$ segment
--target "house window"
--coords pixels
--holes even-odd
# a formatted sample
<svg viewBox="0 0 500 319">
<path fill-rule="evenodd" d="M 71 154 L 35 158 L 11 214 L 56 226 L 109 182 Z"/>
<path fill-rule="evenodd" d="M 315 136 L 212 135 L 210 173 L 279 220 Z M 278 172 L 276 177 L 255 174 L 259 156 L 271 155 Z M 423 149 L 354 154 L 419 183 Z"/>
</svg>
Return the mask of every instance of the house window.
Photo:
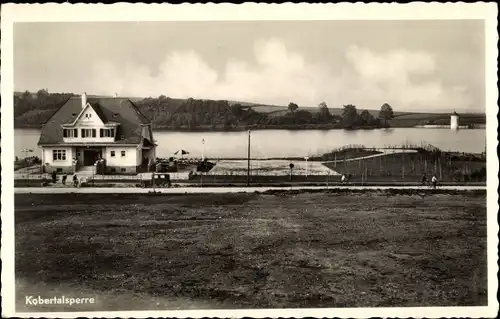
<svg viewBox="0 0 500 319">
<path fill-rule="evenodd" d="M 121 157 L 125 157 L 126 155 L 126 151 L 121 151 Z"/>
<path fill-rule="evenodd" d="M 78 130 L 76 129 L 63 129 L 63 137 L 68 138 L 78 137 Z"/>
<path fill-rule="evenodd" d="M 116 169 L 115 168 L 111 168 L 111 172 L 114 173 L 116 172 Z"/>
<path fill-rule="evenodd" d="M 56 168 L 56 172 L 58 173 L 62 173 L 63 169 L 62 171 L 62 168 Z"/>
<path fill-rule="evenodd" d="M 65 161 L 66 159 L 66 150 L 53 150 L 53 161 Z"/>
<path fill-rule="evenodd" d="M 126 172 L 126 169 L 125 168 L 121 168 L 121 172 Z"/>
<path fill-rule="evenodd" d="M 82 138 L 85 138 L 96 137 L 96 129 L 82 129 Z"/>
<path fill-rule="evenodd" d="M 114 137 L 114 129 L 100 129 L 100 137 Z"/>
<path fill-rule="evenodd" d="M 82 138 L 87 138 L 91 137 L 91 129 L 82 129 L 81 136 L 82 134 Z"/>
<path fill-rule="evenodd" d="M 85 114 L 86 119 L 87 118 L 91 118 L 91 114 Z"/>
<path fill-rule="evenodd" d="M 115 151 L 111 151 L 110 154 L 111 157 L 115 157 Z"/>
</svg>

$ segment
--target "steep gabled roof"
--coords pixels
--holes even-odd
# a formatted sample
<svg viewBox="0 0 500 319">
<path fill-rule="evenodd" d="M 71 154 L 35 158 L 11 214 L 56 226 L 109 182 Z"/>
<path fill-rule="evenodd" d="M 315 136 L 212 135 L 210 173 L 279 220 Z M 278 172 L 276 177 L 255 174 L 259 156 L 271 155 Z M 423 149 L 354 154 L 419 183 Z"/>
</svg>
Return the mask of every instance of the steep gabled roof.
<svg viewBox="0 0 500 319">
<path fill-rule="evenodd" d="M 115 143 L 120 144 L 140 144 L 142 138 L 141 133 L 141 124 L 150 124 L 150 122 L 128 98 L 95 98 L 91 97 L 86 99 L 104 123 L 113 122 L 119 122 Z M 63 133 L 61 125 L 73 122 L 81 111 L 81 97 L 72 97 L 53 114 L 43 126 L 38 144 L 40 145 L 49 144 L 57 144 L 63 142 Z"/>
<path fill-rule="evenodd" d="M 104 112 L 99 104 L 100 103 L 95 103 L 91 105 L 94 110 L 103 123 L 107 123 L 108 121 L 107 117 L 106 117 Z"/>
<path fill-rule="evenodd" d="M 89 107 L 92 108 L 103 123 L 107 123 L 108 122 L 99 104 L 95 103 L 92 106 L 88 101 L 85 108 L 81 109 L 80 113 L 78 114 L 79 115 L 73 116 L 71 121 L 67 123 L 62 123 L 64 124 L 68 124 L 71 126 L 75 125 L 84 113 Z M 74 115 L 74 114 L 75 113 L 71 114 Z"/>
</svg>

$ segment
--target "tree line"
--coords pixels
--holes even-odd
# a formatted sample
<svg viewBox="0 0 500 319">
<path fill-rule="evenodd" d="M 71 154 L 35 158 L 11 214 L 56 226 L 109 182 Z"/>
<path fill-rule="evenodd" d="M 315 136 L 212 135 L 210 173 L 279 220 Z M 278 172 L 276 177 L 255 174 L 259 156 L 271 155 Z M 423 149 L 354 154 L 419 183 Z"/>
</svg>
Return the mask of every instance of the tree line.
<svg viewBox="0 0 500 319">
<path fill-rule="evenodd" d="M 294 129 L 321 128 L 341 128 L 348 129 L 385 127 L 389 125 L 388 121 L 394 117 L 392 107 L 386 103 L 381 107 L 378 117 L 374 117 L 370 112 L 365 110 L 359 113 L 354 105 L 344 105 L 341 115 L 332 115 L 325 102 L 320 103 L 317 110 L 310 111 L 299 107 L 296 103 L 290 102 L 286 111 L 279 115 L 257 112 L 252 107 L 236 103 L 232 104 L 225 100 L 175 99 L 161 95 L 155 98 L 150 97 L 135 101 L 135 104 L 144 115 L 152 121 L 154 127 L 158 129 L 189 130 L 223 130 L 279 128 Z M 40 90 L 34 94 L 27 91 L 21 94 L 14 94 L 14 111 L 16 127 L 39 127 L 69 98 L 76 95 L 69 93 L 50 93 L 46 90 Z"/>
<path fill-rule="evenodd" d="M 39 127 L 49 119 L 51 115 L 71 97 L 76 95 L 69 93 L 49 93 L 47 89 L 42 89 L 34 93 L 27 91 L 20 93 L 14 94 L 14 121 L 15 127 L 32 127 L 34 128 Z"/>
</svg>

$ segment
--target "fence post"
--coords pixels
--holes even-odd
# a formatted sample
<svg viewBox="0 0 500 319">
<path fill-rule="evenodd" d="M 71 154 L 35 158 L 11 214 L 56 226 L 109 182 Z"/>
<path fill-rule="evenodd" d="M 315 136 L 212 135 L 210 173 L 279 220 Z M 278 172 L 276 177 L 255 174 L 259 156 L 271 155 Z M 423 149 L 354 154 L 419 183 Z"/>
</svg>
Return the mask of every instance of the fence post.
<svg viewBox="0 0 500 319">
<path fill-rule="evenodd" d="M 368 172 L 368 167 L 365 166 L 365 182 L 369 181 L 368 180 L 368 176 L 369 170 Z"/>
<path fill-rule="evenodd" d="M 404 180 L 404 176 L 405 164 L 404 153 L 401 154 L 403 154 L 402 157 L 402 180 Z"/>
<path fill-rule="evenodd" d="M 382 173 L 382 156 L 379 156 L 379 175 L 383 174 Z"/>
<path fill-rule="evenodd" d="M 442 169 L 441 162 L 441 158 L 439 158 L 439 168 L 440 180 L 442 180 Z"/>
</svg>

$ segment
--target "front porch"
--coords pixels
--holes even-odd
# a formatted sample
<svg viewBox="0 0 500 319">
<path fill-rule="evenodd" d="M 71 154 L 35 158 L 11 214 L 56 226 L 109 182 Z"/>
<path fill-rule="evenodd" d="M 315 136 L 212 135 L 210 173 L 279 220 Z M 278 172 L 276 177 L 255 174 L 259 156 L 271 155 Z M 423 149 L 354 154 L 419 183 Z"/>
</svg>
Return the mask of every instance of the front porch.
<svg viewBox="0 0 500 319">
<path fill-rule="evenodd" d="M 74 171 L 77 172 L 83 173 L 87 172 L 92 173 L 95 169 L 95 165 L 98 160 L 104 159 L 105 149 L 104 147 L 91 147 L 87 146 L 85 147 L 74 147 L 73 154 L 75 154 L 73 161 Z"/>
<path fill-rule="evenodd" d="M 155 147 L 149 146 L 138 147 L 131 145 L 69 145 L 64 147 L 50 146 L 43 149 L 43 172 L 48 173 L 55 172 L 59 174 L 65 173 L 70 174 L 78 173 L 91 175 L 94 174 L 121 174 L 128 175 L 140 173 L 150 172 L 154 169 L 155 159 Z"/>
<path fill-rule="evenodd" d="M 141 161 L 138 167 L 138 172 L 143 173 L 151 172 L 155 170 L 154 166 L 156 161 L 156 150 L 154 146 L 148 145 L 143 145 L 142 149 L 140 151 L 140 155 Z"/>
</svg>

